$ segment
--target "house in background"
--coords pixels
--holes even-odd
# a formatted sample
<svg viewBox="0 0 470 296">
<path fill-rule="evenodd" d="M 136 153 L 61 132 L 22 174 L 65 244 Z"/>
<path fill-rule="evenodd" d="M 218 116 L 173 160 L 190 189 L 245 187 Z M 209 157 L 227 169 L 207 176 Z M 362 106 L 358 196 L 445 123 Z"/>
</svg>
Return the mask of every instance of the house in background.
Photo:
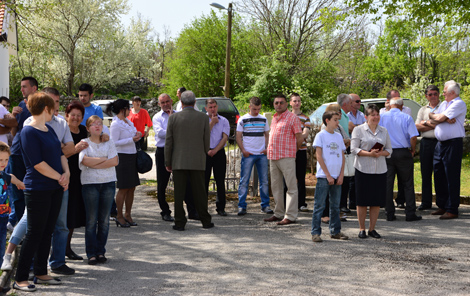
<svg viewBox="0 0 470 296">
<path fill-rule="evenodd" d="M 5 2 L 0 0 L 0 96 L 5 96 L 9 97 L 9 83 L 10 55 L 17 55 L 17 41 L 16 22 L 14 13 L 9 10 L 6 6 Z"/>
</svg>

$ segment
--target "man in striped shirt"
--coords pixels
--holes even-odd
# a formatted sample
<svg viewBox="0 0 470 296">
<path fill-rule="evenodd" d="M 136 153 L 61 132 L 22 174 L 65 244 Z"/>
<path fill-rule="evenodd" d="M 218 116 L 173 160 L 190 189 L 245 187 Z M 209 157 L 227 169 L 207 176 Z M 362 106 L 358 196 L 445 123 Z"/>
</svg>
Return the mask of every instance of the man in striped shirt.
<svg viewBox="0 0 470 296">
<path fill-rule="evenodd" d="M 261 109 L 261 100 L 257 97 L 251 97 L 249 106 L 250 112 L 240 118 L 237 125 L 236 140 L 242 154 L 240 180 L 238 191 L 239 204 L 238 205 L 238 216 L 245 215 L 247 206 L 246 199 L 248 192 L 248 186 L 253 165 L 255 165 L 259 176 L 261 204 L 261 211 L 268 214 L 274 214 L 269 205 L 268 170 L 267 148 L 269 137 L 269 124 L 265 116 L 259 114 Z"/>
<path fill-rule="evenodd" d="M 295 176 L 295 165 L 296 151 L 300 148 L 303 141 L 301 123 L 297 116 L 287 110 L 288 105 L 287 98 L 283 95 L 277 95 L 274 100 L 274 106 L 276 113 L 273 117 L 269 139 L 268 150 L 268 158 L 270 161 L 271 187 L 276 204 L 273 216 L 263 220 L 267 222 L 281 221 L 277 225 L 287 225 L 295 222 L 298 214 L 298 199 L 297 180 Z M 284 178 L 288 189 L 285 206 L 283 196 L 284 189 L 283 178 Z"/>
</svg>

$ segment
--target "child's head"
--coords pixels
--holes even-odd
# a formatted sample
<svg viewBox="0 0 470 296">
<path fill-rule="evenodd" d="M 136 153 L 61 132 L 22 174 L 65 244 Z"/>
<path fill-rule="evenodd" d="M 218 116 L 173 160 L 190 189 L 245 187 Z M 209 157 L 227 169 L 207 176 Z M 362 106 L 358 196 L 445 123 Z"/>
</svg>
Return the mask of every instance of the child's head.
<svg viewBox="0 0 470 296">
<path fill-rule="evenodd" d="M 93 115 L 89 117 L 86 122 L 86 126 L 88 131 L 91 135 L 100 135 L 102 131 L 103 127 L 102 119 L 98 116 L 97 115 Z"/>
<path fill-rule="evenodd" d="M 333 124 L 337 125 L 335 124 L 339 123 L 339 115 L 337 112 L 333 111 L 326 111 L 323 115 L 322 120 L 326 127 L 327 126 L 332 126 L 332 125 Z M 333 126 L 334 127 L 336 128 L 338 126 Z"/>
<path fill-rule="evenodd" d="M 11 153 L 10 150 L 9 146 L 5 143 L 0 141 L 0 171 L 3 171 L 8 164 L 8 161 Z"/>
</svg>

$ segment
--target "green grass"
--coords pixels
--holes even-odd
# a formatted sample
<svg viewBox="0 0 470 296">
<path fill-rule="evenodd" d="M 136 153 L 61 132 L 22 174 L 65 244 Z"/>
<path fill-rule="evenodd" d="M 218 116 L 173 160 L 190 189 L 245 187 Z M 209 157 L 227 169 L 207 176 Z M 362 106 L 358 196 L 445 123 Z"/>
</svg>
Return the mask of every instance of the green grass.
<svg viewBox="0 0 470 296">
<path fill-rule="evenodd" d="M 461 190 L 460 195 L 466 196 L 470 196 L 470 153 L 463 156 L 461 170 Z M 416 161 L 414 164 L 414 180 L 415 192 L 422 192 L 422 181 L 420 167 L 420 162 Z M 394 191 L 398 189 L 395 181 Z M 433 193 L 435 193 L 434 188 L 434 179 L 433 182 Z"/>
</svg>

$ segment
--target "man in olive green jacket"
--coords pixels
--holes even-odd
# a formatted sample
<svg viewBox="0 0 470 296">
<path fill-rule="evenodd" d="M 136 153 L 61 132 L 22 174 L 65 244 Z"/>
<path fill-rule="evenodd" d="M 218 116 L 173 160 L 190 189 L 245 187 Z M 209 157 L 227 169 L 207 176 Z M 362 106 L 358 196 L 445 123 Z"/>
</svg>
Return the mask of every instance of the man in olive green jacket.
<svg viewBox="0 0 470 296">
<path fill-rule="evenodd" d="M 215 225 L 211 222 L 211 216 L 208 212 L 208 198 L 205 186 L 205 177 L 206 155 L 210 148 L 210 132 L 208 116 L 198 111 L 194 110 L 195 96 L 192 91 L 185 91 L 181 96 L 181 101 L 183 105 L 183 110 L 169 117 L 164 150 L 165 156 L 166 170 L 173 173 L 175 192 L 174 215 L 175 221 L 174 230 L 183 231 L 187 221 L 183 206 L 183 202 L 186 191 L 187 180 L 190 179 L 191 185 L 193 192 L 195 206 L 201 220 L 203 228 L 211 228 Z"/>
</svg>

